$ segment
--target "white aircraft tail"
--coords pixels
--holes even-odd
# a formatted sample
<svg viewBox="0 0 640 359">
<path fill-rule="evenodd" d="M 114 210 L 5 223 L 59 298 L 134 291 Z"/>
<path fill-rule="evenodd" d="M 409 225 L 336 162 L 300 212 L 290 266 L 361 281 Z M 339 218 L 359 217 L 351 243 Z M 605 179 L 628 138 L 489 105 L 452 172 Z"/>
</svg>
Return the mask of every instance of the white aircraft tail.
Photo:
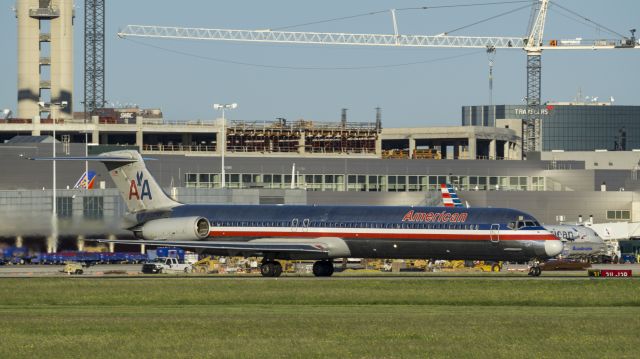
<svg viewBox="0 0 640 359">
<path fill-rule="evenodd" d="M 147 169 L 142 157 L 137 151 L 129 150 L 108 152 L 98 155 L 100 161 L 104 163 L 127 206 L 129 211 L 134 213 L 142 211 L 169 208 L 174 207 L 181 204 L 172 199 L 165 193 L 152 176 Z"/>
</svg>

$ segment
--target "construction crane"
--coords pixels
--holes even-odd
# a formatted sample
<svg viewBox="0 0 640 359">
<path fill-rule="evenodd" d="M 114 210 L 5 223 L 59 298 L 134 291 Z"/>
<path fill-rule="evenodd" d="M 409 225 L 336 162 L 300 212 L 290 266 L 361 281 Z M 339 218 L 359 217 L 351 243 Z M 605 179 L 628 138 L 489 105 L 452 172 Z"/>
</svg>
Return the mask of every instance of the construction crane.
<svg viewBox="0 0 640 359">
<path fill-rule="evenodd" d="M 552 40 L 544 45 L 543 36 L 549 0 L 538 0 L 533 9 L 532 16 L 533 21 L 530 27 L 528 37 L 495 37 L 450 36 L 445 33 L 431 36 L 427 35 L 409 35 L 399 34 L 395 9 L 390 10 L 392 18 L 394 34 L 373 34 L 274 31 L 270 29 L 254 30 L 216 29 L 179 27 L 132 25 L 127 25 L 117 35 L 122 38 L 131 37 L 177 39 L 278 43 L 332 45 L 405 47 L 462 48 L 505 49 L 523 49 L 527 55 L 527 66 L 526 117 L 523 121 L 523 153 L 541 151 L 541 123 L 540 119 L 541 91 L 541 55 L 543 50 L 603 50 L 627 48 L 640 48 L 635 36 L 635 29 L 631 31 L 631 37 L 626 37 L 622 40 L 581 40 L 564 41 Z"/>
</svg>

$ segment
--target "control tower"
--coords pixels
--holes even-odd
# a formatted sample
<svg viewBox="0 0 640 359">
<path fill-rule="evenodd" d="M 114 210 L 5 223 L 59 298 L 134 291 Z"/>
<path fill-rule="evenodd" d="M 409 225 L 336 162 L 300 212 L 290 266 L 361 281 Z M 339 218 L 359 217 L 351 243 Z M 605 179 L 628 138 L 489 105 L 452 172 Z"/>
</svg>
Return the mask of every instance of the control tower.
<svg viewBox="0 0 640 359">
<path fill-rule="evenodd" d="M 49 103 L 67 101 L 68 105 L 57 113 L 50 114 L 52 118 L 61 119 L 70 119 L 72 115 L 73 71 L 73 23 L 74 13 L 72 0 L 16 0 L 16 14 L 18 29 L 18 118 L 32 118 L 36 116 L 47 117 L 37 103 L 41 101 Z"/>
</svg>

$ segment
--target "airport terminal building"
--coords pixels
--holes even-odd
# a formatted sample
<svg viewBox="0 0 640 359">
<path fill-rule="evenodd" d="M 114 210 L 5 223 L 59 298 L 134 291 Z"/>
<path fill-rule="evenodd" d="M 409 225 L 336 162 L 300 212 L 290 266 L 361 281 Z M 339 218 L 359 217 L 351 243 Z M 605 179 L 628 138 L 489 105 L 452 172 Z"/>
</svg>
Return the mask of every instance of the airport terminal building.
<svg viewBox="0 0 640 359">
<path fill-rule="evenodd" d="M 597 150 L 620 151 L 626 151 L 640 148 L 640 106 L 626 106 L 614 105 L 609 102 L 583 102 L 577 103 L 565 102 L 549 103 L 545 105 L 536 113 L 542 120 L 542 151 L 593 151 Z M 495 105 L 493 106 L 463 106 L 462 111 L 462 126 L 508 127 L 519 131 L 519 124 L 526 115 L 526 105 Z"/>
<path fill-rule="evenodd" d="M 42 239 L 50 232 L 52 203 L 51 164 L 27 159 L 52 155 L 52 128 L 56 126 L 57 156 L 79 156 L 124 148 L 135 149 L 156 160 L 146 162 L 150 171 L 169 195 L 186 203 L 284 204 L 334 204 L 440 206 L 439 183 L 451 183 L 456 187 L 463 202 L 476 207 L 508 207 L 527 211 L 544 223 L 574 222 L 581 216 L 586 220 L 592 216 L 594 222 L 640 221 L 639 174 L 640 152 L 632 151 L 633 114 L 624 121 L 629 138 L 620 138 L 627 151 L 545 151 L 522 161 L 521 140 L 517 119 L 507 118 L 518 115 L 516 107 L 495 106 L 501 116 L 485 116 L 483 106 L 464 108 L 462 114 L 471 113 L 463 126 L 411 128 L 382 128 L 380 118 L 371 123 L 294 121 L 230 122 L 215 121 L 171 122 L 163 119 L 160 111 L 137 110 L 113 110 L 85 121 L 81 118 L 54 122 L 49 119 L 6 119 L 1 125 L 0 164 L 6 169 L 0 182 L 0 206 L 4 220 L 1 237 L 44 243 Z M 84 171 L 84 163 L 59 161 L 57 165 L 57 203 L 61 242 L 47 248 L 74 247 L 77 237 L 129 236 L 122 221 L 126 208 L 103 165 L 93 163 L 88 165 L 98 173 L 95 189 L 73 189 L 74 184 Z M 224 147 L 226 188 L 221 188 L 223 143 Z M 577 106 L 595 110 L 600 117 L 601 109 L 615 106 Z M 574 119 L 566 118 L 567 124 L 576 124 Z M 566 143 L 574 143 L 569 137 L 562 137 Z M 35 215 L 38 221 L 25 221 Z"/>
</svg>

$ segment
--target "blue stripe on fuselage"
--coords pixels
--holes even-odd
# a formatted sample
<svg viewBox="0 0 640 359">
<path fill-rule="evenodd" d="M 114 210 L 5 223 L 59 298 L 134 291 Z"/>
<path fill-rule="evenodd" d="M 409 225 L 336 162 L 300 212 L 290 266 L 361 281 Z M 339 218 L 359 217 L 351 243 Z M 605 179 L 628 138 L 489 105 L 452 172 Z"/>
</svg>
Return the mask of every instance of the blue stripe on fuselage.
<svg viewBox="0 0 640 359">
<path fill-rule="evenodd" d="M 531 215 L 518 210 L 503 208 L 472 208 L 438 207 L 382 206 L 325 206 L 303 205 L 184 205 L 172 208 L 170 212 L 154 213 L 147 213 L 138 217 L 140 223 L 154 218 L 170 216 L 175 217 L 200 216 L 205 217 L 214 225 L 216 221 L 224 222 L 233 221 L 247 222 L 258 221 L 289 222 L 294 219 L 301 221 L 305 219 L 315 222 L 356 223 L 411 223 L 447 225 L 451 224 L 478 225 L 478 229 L 485 230 L 490 229 L 492 224 L 500 224 L 500 230 L 508 230 L 507 223 L 519 220 L 536 220 Z M 425 220 L 425 216 L 418 216 L 416 221 L 402 221 L 410 210 L 414 213 L 453 214 L 466 214 L 465 220 L 452 222 L 448 221 Z M 541 227 L 527 227 L 520 230 L 545 230 Z"/>
</svg>

